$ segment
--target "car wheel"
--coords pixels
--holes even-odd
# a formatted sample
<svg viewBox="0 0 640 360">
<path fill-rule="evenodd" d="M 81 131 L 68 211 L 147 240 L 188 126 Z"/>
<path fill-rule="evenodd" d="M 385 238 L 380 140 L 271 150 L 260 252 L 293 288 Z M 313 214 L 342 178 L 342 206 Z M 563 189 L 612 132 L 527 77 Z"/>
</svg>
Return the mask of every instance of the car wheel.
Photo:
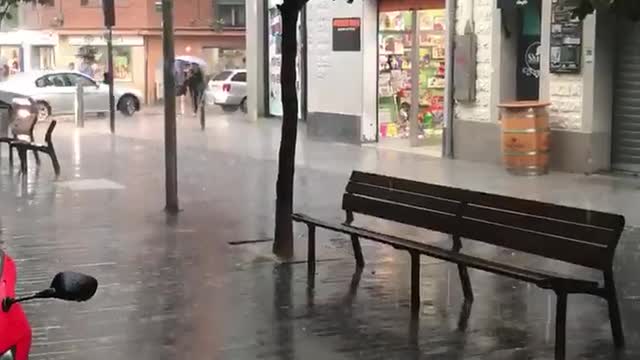
<svg viewBox="0 0 640 360">
<path fill-rule="evenodd" d="M 227 113 L 232 113 L 236 111 L 237 111 L 238 107 L 239 106 L 227 105 L 221 105 L 222 110 Z"/>
<path fill-rule="evenodd" d="M 247 98 L 244 98 L 241 104 L 240 103 L 240 108 L 242 112 L 246 114 L 248 111 Z"/>
<path fill-rule="evenodd" d="M 134 97 L 130 95 L 125 95 L 120 99 L 118 108 L 121 113 L 126 116 L 132 116 L 137 110 L 137 99 Z"/>
<path fill-rule="evenodd" d="M 38 116 L 38 121 L 46 121 L 51 115 L 51 109 L 49 105 L 45 102 L 37 102 Z"/>
</svg>

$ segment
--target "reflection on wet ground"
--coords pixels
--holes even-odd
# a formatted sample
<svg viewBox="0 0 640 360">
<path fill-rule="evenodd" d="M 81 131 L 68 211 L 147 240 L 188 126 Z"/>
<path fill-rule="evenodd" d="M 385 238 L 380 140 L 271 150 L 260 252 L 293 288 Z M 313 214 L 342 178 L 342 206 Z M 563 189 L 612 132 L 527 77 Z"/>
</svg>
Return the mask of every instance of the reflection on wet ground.
<svg viewBox="0 0 640 360">
<path fill-rule="evenodd" d="M 548 359 L 553 358 L 555 295 L 531 285 L 471 270 L 476 299 L 471 307 L 464 305 L 455 266 L 431 259 L 422 258 L 422 309 L 416 318 L 410 313 L 409 255 L 371 243 L 363 242 L 367 265 L 361 273 L 356 272 L 348 240 L 324 231 L 318 237 L 319 264 L 311 282 L 304 263 L 279 264 L 270 256 L 270 242 L 228 244 L 271 237 L 275 172 L 276 123 L 246 124 L 242 118 L 231 116 L 213 118 L 205 135 L 199 133 L 195 119 L 180 120 L 180 168 L 182 212 L 177 218 L 167 217 L 163 211 L 163 157 L 160 118 L 150 116 L 119 125 L 119 137 L 108 136 L 103 125 L 89 122 L 80 135 L 64 123 L 54 136 L 63 168 L 62 176 L 56 181 L 46 163 L 38 174 L 34 170 L 23 180 L 9 169 L 5 152 L 0 159 L 0 242 L 18 263 L 20 275 L 19 292 L 26 293 L 45 287 L 55 272 L 65 269 L 95 274 L 102 285 L 94 300 L 83 305 L 49 301 L 25 306 L 34 327 L 33 359 L 419 359 Z M 361 168 L 461 185 L 473 182 L 476 188 L 506 192 L 526 191 L 529 198 L 556 197 L 558 202 L 625 212 L 636 195 L 629 179 L 589 178 L 559 174 L 536 180 L 498 176 L 490 166 L 433 160 L 348 146 L 310 143 L 302 140 L 295 199 L 298 209 L 329 219 L 341 218 L 338 202 L 350 169 Z M 640 232 L 635 226 L 640 224 L 630 213 L 631 224 L 617 252 L 616 271 L 628 347 L 624 353 L 614 354 L 605 302 L 590 296 L 570 296 L 567 334 L 569 359 L 636 359 L 640 354 L 640 287 L 637 280 Z M 576 269 L 474 244 L 465 249 L 520 263 L 531 263 L 570 272 Z M 374 224 L 382 229 L 446 246 L 448 239 L 404 227 Z M 304 228 L 298 228 L 297 260 L 305 253 Z"/>
</svg>

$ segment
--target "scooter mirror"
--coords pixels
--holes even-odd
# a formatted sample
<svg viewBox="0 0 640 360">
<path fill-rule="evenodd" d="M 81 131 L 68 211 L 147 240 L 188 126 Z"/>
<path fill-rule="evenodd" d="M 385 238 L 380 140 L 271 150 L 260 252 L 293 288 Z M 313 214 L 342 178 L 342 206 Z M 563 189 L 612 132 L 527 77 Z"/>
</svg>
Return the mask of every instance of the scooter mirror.
<svg viewBox="0 0 640 360">
<path fill-rule="evenodd" d="M 72 272 L 61 272 L 56 275 L 53 280 L 50 287 L 54 292 L 50 293 L 50 297 L 61 300 L 82 302 L 91 299 L 97 291 L 98 281 L 92 277 L 84 274 Z"/>
</svg>

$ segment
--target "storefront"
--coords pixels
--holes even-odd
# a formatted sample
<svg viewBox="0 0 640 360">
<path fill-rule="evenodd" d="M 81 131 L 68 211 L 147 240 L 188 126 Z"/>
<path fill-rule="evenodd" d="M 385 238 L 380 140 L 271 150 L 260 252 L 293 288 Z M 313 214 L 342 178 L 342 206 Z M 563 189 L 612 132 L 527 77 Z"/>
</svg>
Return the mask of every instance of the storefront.
<svg viewBox="0 0 640 360">
<path fill-rule="evenodd" d="M 9 69 L 10 75 L 22 71 L 55 69 L 55 48 L 58 43 L 58 36 L 54 33 L 42 31 L 16 30 L 16 31 L 4 32 L 0 33 L 0 65 Z"/>
<path fill-rule="evenodd" d="M 143 37 L 137 36 L 120 36 L 116 35 L 113 39 L 113 49 L 114 81 L 119 82 L 131 83 L 142 91 L 144 88 L 144 80 L 143 73 L 140 72 L 139 65 L 144 63 L 144 41 Z M 81 52 L 88 48 L 95 53 L 95 63 L 93 67 L 94 78 L 98 81 L 102 81 L 107 68 L 107 44 L 104 36 L 90 35 L 85 36 L 69 36 L 61 39 L 60 54 L 59 58 L 69 67 L 73 64 L 76 69 L 79 69 L 81 60 L 78 56 Z"/>
<path fill-rule="evenodd" d="M 458 1 L 455 8 L 450 8 L 451 0 L 387 0 L 352 2 L 317 0 L 308 2 L 306 9 L 306 47 L 302 53 L 307 66 L 301 77 L 306 80 L 306 112 L 308 137 L 317 140 L 402 149 L 433 155 L 445 154 L 464 160 L 497 163 L 502 161 L 499 103 L 530 100 L 550 103 L 551 151 L 551 169 L 583 173 L 613 169 L 640 172 L 640 119 L 636 114 L 640 108 L 640 47 L 640 25 L 628 23 L 604 12 L 588 16 L 583 22 L 572 18 L 574 2 L 570 0 L 505 0 L 468 2 Z M 276 89 L 277 71 L 270 70 L 265 76 Z M 278 43 L 270 39 L 269 62 L 278 65 L 272 54 Z"/>
<path fill-rule="evenodd" d="M 409 4 L 403 1 L 379 1 L 378 46 L 378 139 L 380 146 L 395 149 L 418 148 L 431 155 L 440 156 L 442 152 L 444 123 L 445 76 L 446 62 L 446 16 L 444 1 L 421 1 Z"/>
<path fill-rule="evenodd" d="M 447 55 L 447 14 L 444 0 L 382 0 L 348 4 L 323 0 L 318 0 L 307 4 L 307 27 L 308 129 L 310 137 L 322 140 L 362 144 L 376 144 L 380 147 L 412 151 L 441 157 L 444 140 Z"/>
</svg>

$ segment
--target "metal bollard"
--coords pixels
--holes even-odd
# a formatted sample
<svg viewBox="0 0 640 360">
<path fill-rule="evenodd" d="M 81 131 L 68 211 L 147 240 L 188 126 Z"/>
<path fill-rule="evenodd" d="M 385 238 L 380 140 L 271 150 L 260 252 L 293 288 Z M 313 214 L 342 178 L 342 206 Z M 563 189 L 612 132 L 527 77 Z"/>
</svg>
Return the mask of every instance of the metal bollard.
<svg viewBox="0 0 640 360">
<path fill-rule="evenodd" d="M 201 95 L 200 104 L 200 120 L 201 130 L 205 130 L 206 124 L 205 125 L 206 111 L 206 97 L 204 93 Z"/>
<path fill-rule="evenodd" d="M 84 128 L 84 90 L 82 84 L 77 84 L 76 88 L 75 105 L 75 124 L 77 128 Z"/>
<path fill-rule="evenodd" d="M 9 137 L 9 129 L 11 121 L 10 112 L 9 108 L 0 108 L 0 137 Z"/>
</svg>

